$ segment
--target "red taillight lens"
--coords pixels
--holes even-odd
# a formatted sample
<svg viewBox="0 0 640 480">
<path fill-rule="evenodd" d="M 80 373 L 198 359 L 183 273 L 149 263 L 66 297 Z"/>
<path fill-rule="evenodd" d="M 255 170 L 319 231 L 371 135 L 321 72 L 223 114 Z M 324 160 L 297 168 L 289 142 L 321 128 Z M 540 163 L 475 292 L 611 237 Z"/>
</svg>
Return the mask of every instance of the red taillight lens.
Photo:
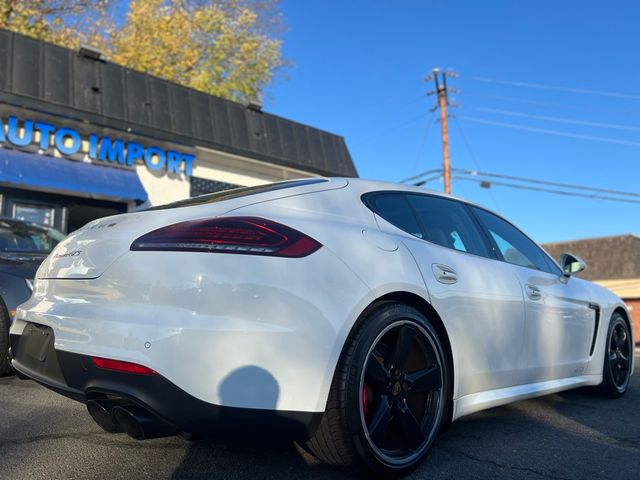
<svg viewBox="0 0 640 480">
<path fill-rule="evenodd" d="M 147 367 L 133 363 L 124 361 L 109 359 L 97 357 L 93 357 L 92 360 L 94 364 L 99 368 L 108 370 L 145 375 L 158 375 L 157 372 Z"/>
<path fill-rule="evenodd" d="M 321 247 L 320 243 L 298 231 L 273 221 L 254 217 L 225 217 L 213 219 L 190 221 L 180 223 L 161 228 L 144 235 L 133 242 L 129 249 L 139 251 L 188 251 L 230 253 L 287 257 L 304 257 L 314 252 Z"/>
</svg>

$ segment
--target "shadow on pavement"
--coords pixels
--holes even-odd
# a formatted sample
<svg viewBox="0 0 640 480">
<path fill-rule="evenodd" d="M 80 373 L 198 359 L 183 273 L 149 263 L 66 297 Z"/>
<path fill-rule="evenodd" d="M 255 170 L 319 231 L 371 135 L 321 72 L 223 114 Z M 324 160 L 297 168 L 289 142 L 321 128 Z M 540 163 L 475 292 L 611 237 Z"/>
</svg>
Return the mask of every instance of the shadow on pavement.
<svg viewBox="0 0 640 480">
<path fill-rule="evenodd" d="M 238 430 L 222 435 L 213 433 L 211 437 L 191 442 L 181 462 L 172 475 L 171 479 L 210 479 L 214 478 L 237 479 L 299 478 L 307 480 L 317 478 L 351 478 L 343 475 L 338 471 L 323 465 L 290 441 L 279 440 L 277 431 L 270 432 L 266 426 L 252 433 L 244 432 L 255 425 L 238 426 Z M 240 399 L 245 407 L 265 409 L 275 411 L 279 396 L 279 387 L 275 378 L 267 371 L 256 366 L 247 366 L 233 371 L 220 385 L 219 396 L 224 404 L 232 404 Z M 278 415 L 268 415 L 272 419 Z"/>
<path fill-rule="evenodd" d="M 234 479 L 271 479 L 296 478 L 308 480 L 319 479 L 352 479 L 354 478 L 322 464 L 290 442 L 271 443 L 257 442 L 234 443 L 230 444 L 226 442 L 222 444 L 212 440 L 200 440 L 192 443 L 186 453 L 181 463 L 174 472 L 171 478 L 175 480 L 182 479 L 213 479 L 217 478 Z"/>
</svg>

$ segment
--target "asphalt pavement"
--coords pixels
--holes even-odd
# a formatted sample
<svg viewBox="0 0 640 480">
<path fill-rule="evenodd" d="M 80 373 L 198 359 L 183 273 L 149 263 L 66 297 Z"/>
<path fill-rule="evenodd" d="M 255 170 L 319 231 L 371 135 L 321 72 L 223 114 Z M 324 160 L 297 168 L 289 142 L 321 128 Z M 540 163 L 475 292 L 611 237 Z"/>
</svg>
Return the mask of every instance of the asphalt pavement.
<svg viewBox="0 0 640 480">
<path fill-rule="evenodd" d="M 179 437 L 137 442 L 123 434 L 113 435 L 104 433 L 91 420 L 83 405 L 58 395 L 30 381 L 8 377 L 0 379 L 0 479 L 237 479 L 332 479 L 353 478 L 321 464 L 292 444 L 261 444 L 225 445 L 208 441 L 190 442 Z M 411 478 L 420 479 L 571 479 L 640 478 L 640 371 L 634 375 L 627 396 L 617 400 L 602 399 L 585 390 L 572 391 L 517 403 L 472 415 L 457 422 L 437 440 L 436 445 L 426 462 Z"/>
</svg>

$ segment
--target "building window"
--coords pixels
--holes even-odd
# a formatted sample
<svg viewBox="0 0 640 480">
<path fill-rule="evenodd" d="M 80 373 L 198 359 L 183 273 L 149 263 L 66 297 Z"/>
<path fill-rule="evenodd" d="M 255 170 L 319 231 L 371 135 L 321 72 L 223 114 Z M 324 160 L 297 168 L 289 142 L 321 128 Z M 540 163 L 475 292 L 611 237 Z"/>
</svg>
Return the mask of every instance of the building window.
<svg viewBox="0 0 640 480">
<path fill-rule="evenodd" d="M 192 197 L 236 188 L 240 185 L 231 184 L 223 182 L 215 181 L 192 176 L 190 179 L 190 196 Z"/>
<path fill-rule="evenodd" d="M 54 213 L 55 211 L 53 207 L 44 205 L 38 205 L 19 203 L 13 203 L 13 217 L 23 221 L 45 225 L 52 227 L 54 226 Z"/>
</svg>

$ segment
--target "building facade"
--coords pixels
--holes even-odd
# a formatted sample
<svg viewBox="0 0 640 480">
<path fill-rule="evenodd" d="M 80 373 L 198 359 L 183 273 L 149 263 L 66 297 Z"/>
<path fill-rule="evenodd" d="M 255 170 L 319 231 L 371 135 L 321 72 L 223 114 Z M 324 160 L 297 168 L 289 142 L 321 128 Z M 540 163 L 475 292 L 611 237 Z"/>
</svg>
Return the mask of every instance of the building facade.
<svg viewBox="0 0 640 480">
<path fill-rule="evenodd" d="M 0 215 L 29 220 L 69 232 L 96 218 L 169 202 L 238 186 L 249 186 L 295 178 L 319 176 L 358 176 L 343 137 L 263 112 L 260 108 L 250 107 L 209 95 L 78 52 L 62 48 L 0 29 Z"/>
<path fill-rule="evenodd" d="M 640 341 L 640 237 L 635 235 L 614 236 L 544 244 L 544 248 L 555 258 L 559 258 L 562 253 L 573 253 L 583 258 L 587 263 L 587 268 L 578 275 L 583 278 L 593 281 L 609 289 L 621 298 L 625 303 L 634 321 L 636 341 Z"/>
</svg>

